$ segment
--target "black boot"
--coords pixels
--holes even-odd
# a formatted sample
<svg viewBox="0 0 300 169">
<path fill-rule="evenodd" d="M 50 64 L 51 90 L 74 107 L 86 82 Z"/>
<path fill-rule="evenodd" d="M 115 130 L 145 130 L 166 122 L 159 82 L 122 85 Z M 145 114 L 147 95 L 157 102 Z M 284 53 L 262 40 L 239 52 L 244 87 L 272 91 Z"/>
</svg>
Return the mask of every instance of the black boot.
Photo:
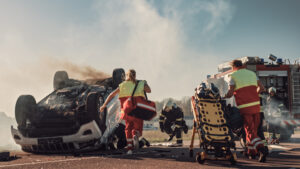
<svg viewBox="0 0 300 169">
<path fill-rule="evenodd" d="M 173 132 L 173 134 L 168 135 L 170 136 L 168 140 L 169 141 L 171 141 L 175 135 L 175 132 Z"/>
<path fill-rule="evenodd" d="M 150 142 L 144 138 L 142 138 L 141 140 L 140 138 L 139 145 L 140 149 L 141 148 L 145 146 L 150 147 Z"/>
<path fill-rule="evenodd" d="M 264 147 L 262 147 L 258 149 L 259 156 L 258 161 L 261 162 L 266 162 L 266 158 L 268 154 L 268 150 Z"/>
</svg>

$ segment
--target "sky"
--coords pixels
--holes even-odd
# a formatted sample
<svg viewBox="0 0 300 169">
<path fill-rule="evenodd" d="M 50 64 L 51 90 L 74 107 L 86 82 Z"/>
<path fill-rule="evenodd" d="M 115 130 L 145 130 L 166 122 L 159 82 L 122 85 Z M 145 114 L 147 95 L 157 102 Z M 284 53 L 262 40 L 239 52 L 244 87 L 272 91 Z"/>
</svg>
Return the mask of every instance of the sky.
<svg viewBox="0 0 300 169">
<path fill-rule="evenodd" d="M 152 89 L 152 93 L 148 97 L 153 100 L 161 100 L 165 98 L 172 97 L 179 99 L 184 96 L 193 96 L 194 88 L 209 74 L 216 74 L 218 64 L 243 56 L 257 56 L 266 57 L 271 53 L 281 58 L 293 60 L 300 58 L 300 18 L 300 1 L 293 0 L 188 0 L 73 0 L 0 0 L 0 59 L 0 110 L 12 117 L 14 116 L 14 107 L 18 96 L 25 94 L 31 94 L 39 101 L 53 90 L 53 76 L 56 70 L 68 70 L 70 78 L 86 78 L 77 74 L 79 70 L 88 66 L 111 75 L 113 68 L 135 69 L 137 73 L 137 78 L 146 80 Z M 70 69 L 69 64 L 75 65 L 76 71 Z"/>
</svg>

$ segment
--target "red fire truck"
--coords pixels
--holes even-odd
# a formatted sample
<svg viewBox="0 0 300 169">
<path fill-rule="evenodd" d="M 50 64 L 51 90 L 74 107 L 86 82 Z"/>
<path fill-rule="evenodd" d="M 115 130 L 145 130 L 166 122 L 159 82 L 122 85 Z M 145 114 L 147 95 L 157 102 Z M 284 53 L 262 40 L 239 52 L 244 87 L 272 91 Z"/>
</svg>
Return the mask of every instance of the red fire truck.
<svg viewBox="0 0 300 169">
<path fill-rule="evenodd" d="M 271 128 L 271 130 L 276 130 L 280 135 L 280 139 L 283 140 L 289 139 L 294 132 L 294 129 L 298 126 L 300 126 L 300 67 L 299 60 L 292 63 L 287 59 L 283 60 L 274 56 L 275 55 L 269 55 L 270 62 L 265 62 L 265 59 L 258 57 L 243 57 L 239 59 L 243 62 L 245 68 L 254 71 L 266 89 L 272 87 L 276 87 L 276 93 L 282 102 L 282 104 L 279 104 L 275 111 L 271 112 L 265 113 L 266 120 Z M 221 94 L 226 92 L 228 88 L 226 81 L 228 77 L 232 72 L 230 62 L 226 62 L 218 66 L 219 73 L 207 79 L 208 83 L 213 83 L 221 90 Z M 264 101 L 267 97 L 267 93 L 265 95 L 261 95 Z M 234 105 L 236 101 L 231 100 L 230 104 Z M 261 107 L 264 109 L 264 106 Z"/>
</svg>

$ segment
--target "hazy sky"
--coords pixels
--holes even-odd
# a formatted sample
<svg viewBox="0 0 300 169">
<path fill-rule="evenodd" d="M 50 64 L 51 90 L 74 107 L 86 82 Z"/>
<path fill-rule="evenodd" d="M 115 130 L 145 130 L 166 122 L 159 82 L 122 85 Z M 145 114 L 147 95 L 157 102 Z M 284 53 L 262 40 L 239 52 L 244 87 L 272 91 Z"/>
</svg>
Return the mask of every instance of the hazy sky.
<svg viewBox="0 0 300 169">
<path fill-rule="evenodd" d="M 38 101 L 52 91 L 52 79 L 56 70 L 67 69 L 62 63 L 70 62 L 80 66 L 91 66 L 110 75 L 114 68 L 119 67 L 136 69 L 138 78 L 147 80 L 152 88 L 153 93 L 149 95 L 150 99 L 159 100 L 168 97 L 180 98 L 184 96 L 193 95 L 195 86 L 203 80 L 207 75 L 216 73 L 218 64 L 242 56 L 259 56 L 266 57 L 271 53 L 277 56 L 294 60 L 299 58 L 300 52 L 300 18 L 300 1 L 294 0 L 191 0 L 98 0 L 1 0 L 0 5 L 0 81 L 0 111 L 5 111 L 9 116 L 14 116 L 14 106 L 19 94 L 33 94 Z M 79 77 L 74 73 L 70 72 L 70 77 Z"/>
</svg>

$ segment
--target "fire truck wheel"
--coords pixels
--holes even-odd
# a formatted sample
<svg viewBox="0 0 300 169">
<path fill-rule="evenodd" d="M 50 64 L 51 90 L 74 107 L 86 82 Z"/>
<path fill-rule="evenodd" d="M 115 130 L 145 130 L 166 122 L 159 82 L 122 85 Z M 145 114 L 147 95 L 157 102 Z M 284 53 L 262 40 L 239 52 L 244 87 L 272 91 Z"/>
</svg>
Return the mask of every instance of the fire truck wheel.
<svg viewBox="0 0 300 169">
<path fill-rule="evenodd" d="M 293 133 L 284 133 L 280 134 L 279 140 L 282 141 L 286 141 L 290 139 L 292 134 Z"/>
<path fill-rule="evenodd" d="M 53 82 L 53 86 L 54 90 L 58 90 L 59 89 L 64 88 L 65 85 L 67 80 L 69 79 L 68 75 L 66 71 L 57 71 L 54 76 Z"/>
<path fill-rule="evenodd" d="M 198 152 L 196 155 L 196 160 L 199 164 L 203 164 L 205 161 L 205 152 Z"/>
<path fill-rule="evenodd" d="M 19 126 L 23 127 L 26 125 L 26 121 L 27 119 L 31 120 L 32 119 L 34 114 L 36 114 L 36 111 L 37 107 L 35 98 L 31 95 L 21 95 L 17 100 L 15 108 L 15 115 L 17 123 Z"/>
<path fill-rule="evenodd" d="M 125 80 L 125 73 L 124 69 L 120 68 L 116 68 L 118 69 L 115 69 L 114 68 L 112 77 L 113 81 L 113 89 L 116 89 L 119 85 L 121 83 Z"/>
</svg>

